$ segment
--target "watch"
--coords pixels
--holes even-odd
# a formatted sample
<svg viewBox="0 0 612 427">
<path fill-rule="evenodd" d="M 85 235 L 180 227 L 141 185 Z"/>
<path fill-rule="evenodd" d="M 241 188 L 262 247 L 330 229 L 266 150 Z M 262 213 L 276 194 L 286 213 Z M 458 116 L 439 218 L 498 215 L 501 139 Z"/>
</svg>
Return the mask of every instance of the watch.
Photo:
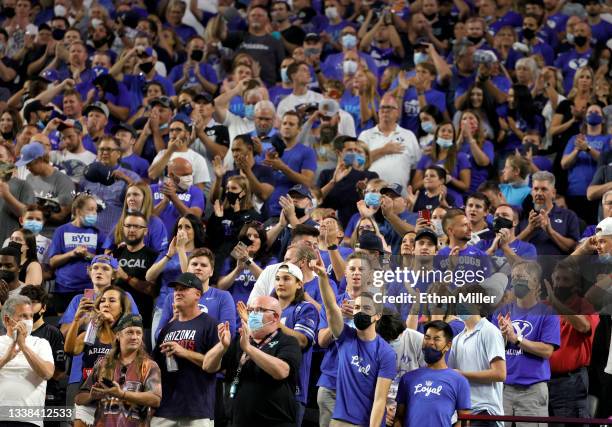
<svg viewBox="0 0 612 427">
<path fill-rule="evenodd" d="M 515 344 L 516 346 L 520 346 L 523 340 L 523 336 L 522 335 L 518 335 Z"/>
<path fill-rule="evenodd" d="M 338 249 L 338 245 L 336 244 L 332 244 L 333 245 L 329 245 L 327 248 L 328 251 L 332 250 L 336 250 Z"/>
<path fill-rule="evenodd" d="M 253 260 L 251 258 L 247 258 L 245 261 L 245 265 L 249 266 L 250 265 L 252 264 Z"/>
<path fill-rule="evenodd" d="M 588 153 L 592 152 L 591 151 L 591 147 L 590 146 L 586 146 L 588 147 L 584 150 Z"/>
</svg>

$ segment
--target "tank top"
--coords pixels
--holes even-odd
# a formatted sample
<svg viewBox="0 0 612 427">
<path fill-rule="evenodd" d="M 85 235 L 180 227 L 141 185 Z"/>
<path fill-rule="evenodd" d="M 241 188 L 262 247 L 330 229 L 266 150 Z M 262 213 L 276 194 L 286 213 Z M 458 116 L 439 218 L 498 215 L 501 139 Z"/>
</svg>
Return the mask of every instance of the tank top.
<svg viewBox="0 0 612 427">
<path fill-rule="evenodd" d="M 91 373 L 92 373 L 95 363 L 100 359 L 107 355 L 110 351 L 113 345 L 109 344 L 105 344 L 100 342 L 99 337 L 97 337 L 93 345 L 87 345 L 86 343 L 83 349 L 82 366 L 82 381 L 84 382 Z"/>
<path fill-rule="evenodd" d="M 27 270 L 29 266 L 34 260 L 28 259 L 25 263 L 20 266 L 19 276 L 18 277 L 21 282 L 26 284 L 27 286 L 28 284 L 29 283 L 25 283 L 27 274 Z"/>
</svg>

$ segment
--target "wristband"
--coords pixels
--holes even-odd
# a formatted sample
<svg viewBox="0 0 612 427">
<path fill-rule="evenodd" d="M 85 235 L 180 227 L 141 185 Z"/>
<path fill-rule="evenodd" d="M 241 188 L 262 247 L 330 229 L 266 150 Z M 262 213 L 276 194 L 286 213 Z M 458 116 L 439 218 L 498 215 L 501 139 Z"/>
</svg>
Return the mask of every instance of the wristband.
<svg viewBox="0 0 612 427">
<path fill-rule="evenodd" d="M 523 340 L 523 336 L 521 335 L 519 335 L 516 340 L 514 344 L 516 345 L 514 346 L 520 346 Z"/>
<path fill-rule="evenodd" d="M 165 254 L 167 255 L 163 256 L 169 260 L 170 260 L 173 258 L 167 254 Z"/>
<path fill-rule="evenodd" d="M 334 244 L 327 247 L 328 252 L 329 251 L 333 250 L 337 250 L 338 249 L 338 245 L 336 244 Z"/>
</svg>

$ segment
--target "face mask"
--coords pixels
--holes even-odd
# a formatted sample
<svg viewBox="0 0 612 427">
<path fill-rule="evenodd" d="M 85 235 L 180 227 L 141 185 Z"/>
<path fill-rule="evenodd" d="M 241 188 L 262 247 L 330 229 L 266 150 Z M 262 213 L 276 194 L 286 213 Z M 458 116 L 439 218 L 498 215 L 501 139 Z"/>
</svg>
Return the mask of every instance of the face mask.
<svg viewBox="0 0 612 427">
<path fill-rule="evenodd" d="M 381 196 L 379 193 L 367 192 L 364 196 L 364 200 L 367 206 L 376 208 L 380 206 L 381 200 Z"/>
<path fill-rule="evenodd" d="M 52 30 L 52 38 L 57 41 L 59 41 L 63 40 L 64 36 L 66 31 L 62 29 L 57 28 Z"/>
<path fill-rule="evenodd" d="M 588 41 L 586 37 L 584 36 L 575 36 L 574 39 L 574 44 L 579 47 L 582 47 L 586 45 Z"/>
<path fill-rule="evenodd" d="M 153 68 L 153 63 L 151 62 L 140 63 L 139 68 L 146 74 L 148 74 Z"/>
<path fill-rule="evenodd" d="M 453 142 L 452 139 L 447 139 L 438 137 L 436 140 L 436 144 L 442 148 L 446 148 L 447 149 L 452 147 L 453 146 Z"/>
<path fill-rule="evenodd" d="M 165 123 L 159 126 L 160 130 L 164 130 L 168 128 L 169 126 L 169 124 L 167 123 Z"/>
<path fill-rule="evenodd" d="M 606 254 L 601 254 L 598 256 L 598 260 L 602 263 L 612 263 L 612 254 L 608 253 L 604 253 Z"/>
<path fill-rule="evenodd" d="M 481 41 L 483 37 L 467 37 L 467 39 L 475 45 L 479 44 Z"/>
<path fill-rule="evenodd" d="M 415 52 L 413 56 L 413 61 L 415 66 L 422 63 L 427 61 L 428 60 L 428 56 L 426 53 L 420 52 Z"/>
<path fill-rule="evenodd" d="M 513 225 L 512 221 L 506 218 L 500 217 L 495 217 L 493 223 L 493 230 L 496 234 L 497 233 L 503 228 L 508 229 L 512 229 Z"/>
<path fill-rule="evenodd" d="M 108 74 L 109 70 L 108 68 L 99 66 L 95 66 L 97 67 L 93 67 L 92 70 L 94 73 L 96 77 L 103 75 Z"/>
<path fill-rule="evenodd" d="M 561 288 L 556 288 L 554 289 L 554 293 L 557 298 L 562 301 L 565 301 L 569 299 L 574 293 L 572 288 L 570 287 L 559 287 Z"/>
<path fill-rule="evenodd" d="M 6 270 L 0 270 L 0 280 L 3 280 L 7 283 L 12 283 L 16 278 L 16 273 L 12 271 Z"/>
<path fill-rule="evenodd" d="M 355 159 L 356 155 L 355 153 L 346 153 L 343 157 L 343 161 L 345 166 L 350 167 L 355 163 Z"/>
<path fill-rule="evenodd" d="M 336 7 L 327 7 L 329 8 L 325 8 L 325 14 L 328 19 L 332 19 L 333 20 L 337 18 L 338 16 L 338 12 Z"/>
<path fill-rule="evenodd" d="M 431 122 L 425 121 L 427 122 L 422 122 L 421 125 L 422 130 L 428 134 L 432 134 L 434 131 L 435 127 L 433 123 Z"/>
<path fill-rule="evenodd" d="M 442 220 L 438 219 L 432 219 L 431 222 L 434 228 L 434 231 L 438 238 L 439 237 L 444 236 L 445 233 L 444 233 L 442 225 Z"/>
<path fill-rule="evenodd" d="M 10 19 L 14 17 L 15 15 L 15 9 L 12 7 L 4 7 L 3 10 L 3 14 L 6 18 Z"/>
<path fill-rule="evenodd" d="M 250 104 L 248 105 L 244 105 L 244 117 L 249 120 L 253 120 L 254 118 L 254 105 Z"/>
<path fill-rule="evenodd" d="M 474 315 L 475 314 L 471 313 L 470 309 L 462 304 L 458 304 L 456 307 L 456 316 L 460 319 L 465 322 L 467 319 Z"/>
<path fill-rule="evenodd" d="M 601 124 L 603 120 L 603 118 L 600 114 L 596 112 L 592 112 L 587 115 L 586 120 L 587 124 L 592 126 L 596 126 Z"/>
<path fill-rule="evenodd" d="M 528 286 L 528 281 L 523 279 L 517 279 L 512 282 L 513 290 L 514 293 L 518 299 L 522 299 L 529 294 L 530 290 Z"/>
<path fill-rule="evenodd" d="M 609 60 L 604 58 L 600 58 L 602 59 L 599 59 L 599 65 L 602 66 L 607 66 L 609 64 Z"/>
<path fill-rule="evenodd" d="M 366 329 L 372 324 L 371 317 L 372 316 L 365 314 L 367 313 L 359 312 L 354 315 L 353 319 L 355 324 L 355 326 L 358 330 L 362 330 L 362 331 Z"/>
<path fill-rule="evenodd" d="M 191 175 L 186 175 L 188 176 L 183 176 L 179 177 L 179 183 L 176 185 L 180 188 L 179 189 L 183 191 L 187 191 L 193 184 L 193 176 Z"/>
<path fill-rule="evenodd" d="M 2 137 L 7 141 L 11 141 L 13 138 L 12 132 L 2 132 Z"/>
<path fill-rule="evenodd" d="M 574 44 L 575 40 L 575 36 L 573 34 L 569 33 L 566 34 L 566 39 L 568 43 L 573 44 Z"/>
<path fill-rule="evenodd" d="M 203 59 L 204 55 L 204 51 L 199 49 L 194 49 L 191 54 L 190 57 L 193 61 L 199 62 Z"/>
<path fill-rule="evenodd" d="M 351 75 L 355 74 L 357 70 L 358 66 L 356 61 L 350 60 L 345 60 L 343 63 L 343 70 L 344 74 Z"/>
<path fill-rule="evenodd" d="M 287 72 L 287 68 L 285 67 L 284 67 L 280 70 L 282 82 L 285 83 L 289 83 L 290 81 Z"/>
<path fill-rule="evenodd" d="M 23 228 L 28 230 L 37 235 L 41 232 L 43 228 L 43 224 L 41 221 L 33 220 L 25 220 L 23 224 Z"/>
<path fill-rule="evenodd" d="M 187 116 L 190 116 L 193 111 L 193 107 L 192 107 L 191 103 L 187 102 L 179 106 L 179 113 L 181 113 Z"/>
<path fill-rule="evenodd" d="M 263 320 L 263 312 L 250 312 L 248 318 L 248 326 L 251 332 L 255 332 L 260 329 L 264 327 Z"/>
<path fill-rule="evenodd" d="M 305 208 L 301 208 L 295 207 L 295 213 L 297 218 L 301 218 L 306 215 L 306 210 Z"/>
<path fill-rule="evenodd" d="M 534 36 L 536 35 L 534 30 L 529 28 L 523 28 L 522 33 L 524 38 L 528 40 L 531 40 L 536 37 Z"/>
<path fill-rule="evenodd" d="M 431 365 L 437 363 L 443 356 L 443 352 L 434 348 L 428 347 L 424 347 L 422 350 L 424 357 L 425 362 L 429 365 Z"/>
<path fill-rule="evenodd" d="M 84 216 L 82 221 L 84 226 L 87 227 L 92 227 L 96 225 L 97 221 L 97 214 L 89 214 Z"/>
<path fill-rule="evenodd" d="M 20 320 L 20 322 L 21 322 L 26 326 L 27 332 L 26 336 L 30 336 L 33 329 L 33 319 L 29 319 L 27 320 Z"/>
<path fill-rule="evenodd" d="M 229 192 L 229 191 L 225 193 L 225 197 L 231 206 L 235 204 L 237 200 L 241 198 L 239 193 Z"/>
<path fill-rule="evenodd" d="M 322 51 L 318 48 L 314 47 L 307 47 L 309 48 L 304 48 L 304 52 L 305 56 L 318 56 L 321 52 Z"/>
<path fill-rule="evenodd" d="M 54 15 L 57 16 L 62 17 L 66 16 L 67 12 L 67 9 L 62 5 L 55 5 L 53 11 L 54 9 Z"/>
<path fill-rule="evenodd" d="M 364 155 L 360 154 L 355 154 L 355 158 L 358 167 L 361 167 L 365 165 L 366 159 Z"/>
<path fill-rule="evenodd" d="M 42 314 L 39 312 L 33 314 L 33 322 L 35 323 L 42 318 Z"/>
<path fill-rule="evenodd" d="M 106 37 L 98 40 L 92 40 L 93 43 L 95 48 L 98 49 L 105 45 L 110 40 Z"/>
<path fill-rule="evenodd" d="M 346 49 L 352 49 L 356 47 L 357 45 L 357 38 L 355 35 L 351 34 L 347 34 L 343 35 L 341 40 L 342 42 L 342 46 Z"/>
</svg>

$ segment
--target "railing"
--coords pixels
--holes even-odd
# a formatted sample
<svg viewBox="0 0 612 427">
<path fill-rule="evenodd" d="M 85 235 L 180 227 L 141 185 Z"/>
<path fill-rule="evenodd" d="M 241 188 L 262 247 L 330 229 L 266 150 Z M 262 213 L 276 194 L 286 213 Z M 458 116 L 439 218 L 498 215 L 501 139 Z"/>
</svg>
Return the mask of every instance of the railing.
<svg viewBox="0 0 612 427">
<path fill-rule="evenodd" d="M 468 414 L 463 414 L 458 416 L 462 426 L 467 426 L 466 421 L 470 420 L 489 421 L 517 422 L 534 423 L 557 424 L 582 425 L 595 425 L 599 426 L 604 425 L 612 425 L 612 419 L 582 418 L 558 417 L 547 417 L 525 416 L 505 416 L 484 415 Z"/>
</svg>

